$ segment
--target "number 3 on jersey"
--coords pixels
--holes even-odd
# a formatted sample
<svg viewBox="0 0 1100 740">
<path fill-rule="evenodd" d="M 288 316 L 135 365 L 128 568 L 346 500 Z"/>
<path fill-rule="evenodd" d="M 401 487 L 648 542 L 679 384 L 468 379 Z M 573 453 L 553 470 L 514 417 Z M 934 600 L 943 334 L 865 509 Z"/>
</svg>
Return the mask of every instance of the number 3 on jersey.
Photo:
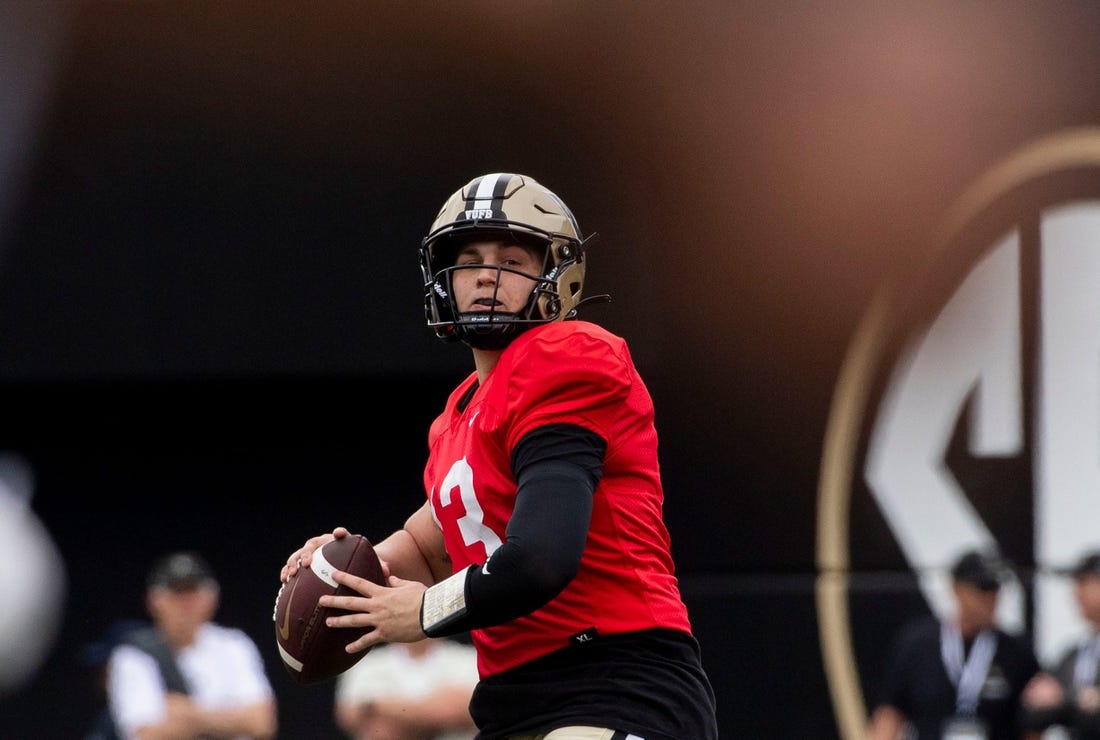
<svg viewBox="0 0 1100 740">
<path fill-rule="evenodd" d="M 443 480 L 439 493 L 439 506 L 441 512 L 452 505 L 452 492 L 457 491 L 464 512 L 456 521 L 464 543 L 468 547 L 479 542 L 484 546 L 486 560 L 502 543 L 500 537 L 484 523 L 484 513 L 475 493 L 472 469 L 464 457 L 455 462 Z"/>
</svg>

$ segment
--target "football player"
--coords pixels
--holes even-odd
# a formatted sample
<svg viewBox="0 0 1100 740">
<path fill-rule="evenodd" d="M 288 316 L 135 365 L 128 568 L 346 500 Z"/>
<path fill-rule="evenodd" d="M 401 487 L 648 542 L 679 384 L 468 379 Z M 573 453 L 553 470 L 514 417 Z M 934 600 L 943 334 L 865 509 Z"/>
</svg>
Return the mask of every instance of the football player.
<svg viewBox="0 0 1100 740">
<path fill-rule="evenodd" d="M 333 626 L 373 626 L 373 631 L 348 645 L 349 650 L 469 631 L 477 651 L 480 679 L 469 707 L 483 737 L 559 740 L 712 740 L 716 737 L 715 700 L 678 586 L 665 523 L 652 400 L 623 339 L 577 316 L 583 303 L 607 297 L 581 299 L 589 246 L 572 214 L 559 197 L 527 175 L 494 172 L 474 179 L 447 198 L 420 247 L 427 324 L 442 341 L 461 341 L 470 347 L 475 370 L 456 387 L 429 431 L 429 456 L 424 470 L 425 504 L 376 547 L 390 577 L 385 587 L 339 572 L 334 578 L 361 595 L 322 598 L 321 604 L 352 612 L 329 620 Z M 283 581 L 310 563 L 315 548 L 349 531 L 341 527 L 312 538 L 289 557 L 280 575 Z"/>
</svg>

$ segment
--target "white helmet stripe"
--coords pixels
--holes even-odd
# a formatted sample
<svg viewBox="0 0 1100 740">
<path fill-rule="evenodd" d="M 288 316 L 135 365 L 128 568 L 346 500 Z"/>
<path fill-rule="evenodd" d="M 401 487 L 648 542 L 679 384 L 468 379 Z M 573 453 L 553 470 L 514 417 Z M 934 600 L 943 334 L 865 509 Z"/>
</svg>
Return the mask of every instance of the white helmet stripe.
<svg viewBox="0 0 1100 740">
<path fill-rule="evenodd" d="M 491 208 L 492 204 L 491 202 L 496 194 L 495 192 L 498 181 L 505 176 L 501 173 L 497 173 L 483 176 L 478 184 L 474 195 L 474 208 Z"/>
<path fill-rule="evenodd" d="M 480 177 L 469 184 L 466 191 L 465 212 L 465 219 L 473 219 L 495 217 L 502 217 L 504 198 L 510 183 L 514 176 L 507 173 L 495 173 Z"/>
</svg>

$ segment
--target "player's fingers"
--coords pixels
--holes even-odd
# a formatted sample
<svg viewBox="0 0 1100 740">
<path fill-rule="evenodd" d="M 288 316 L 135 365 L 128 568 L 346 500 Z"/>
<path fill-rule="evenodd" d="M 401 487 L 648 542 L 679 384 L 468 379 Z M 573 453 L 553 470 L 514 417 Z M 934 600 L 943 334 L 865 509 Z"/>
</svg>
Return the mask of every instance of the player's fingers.
<svg viewBox="0 0 1100 740">
<path fill-rule="evenodd" d="M 312 560 L 312 553 L 318 548 L 335 538 L 335 532 L 309 538 L 304 545 L 289 556 L 286 563 L 280 571 L 280 581 L 285 582 L 291 577 L 297 574 L 298 570 L 304 567 L 309 567 Z"/>
<path fill-rule="evenodd" d="M 335 570 L 331 574 L 333 579 L 338 583 L 353 589 L 366 596 L 374 596 L 381 587 L 367 579 L 353 575 L 345 571 Z"/>
<path fill-rule="evenodd" d="M 282 567 L 280 571 L 280 581 L 284 583 L 288 581 L 290 577 L 294 576 L 298 571 L 301 566 L 300 549 L 291 554 L 287 561 Z"/>
<path fill-rule="evenodd" d="M 343 596 L 321 595 L 318 600 L 318 604 L 323 607 L 339 609 L 353 613 L 337 616 L 327 616 L 326 625 L 337 627 L 361 627 L 366 625 L 361 618 L 368 610 L 368 599 L 361 596 Z"/>
<path fill-rule="evenodd" d="M 353 642 L 345 646 L 345 650 L 349 653 L 353 653 L 362 651 L 384 641 L 378 634 L 377 630 L 371 630 Z"/>
<path fill-rule="evenodd" d="M 330 533 L 325 534 L 312 537 L 288 560 L 291 566 L 296 568 L 309 567 L 312 561 L 312 556 L 315 551 L 334 539 L 334 535 Z"/>
</svg>

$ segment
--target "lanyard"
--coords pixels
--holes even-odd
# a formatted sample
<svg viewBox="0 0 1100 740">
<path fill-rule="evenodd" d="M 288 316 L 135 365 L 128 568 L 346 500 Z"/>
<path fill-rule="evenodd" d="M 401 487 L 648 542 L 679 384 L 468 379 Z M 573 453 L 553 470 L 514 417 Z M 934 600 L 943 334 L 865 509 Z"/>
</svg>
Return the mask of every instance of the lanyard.
<svg viewBox="0 0 1100 740">
<path fill-rule="evenodd" d="M 1100 635 L 1094 634 L 1083 643 L 1078 649 L 1074 668 L 1074 687 L 1078 689 L 1092 686 L 1096 683 L 1098 664 L 1100 660 Z"/>
<path fill-rule="evenodd" d="M 982 630 L 975 640 L 969 655 L 964 662 L 964 647 L 961 633 L 956 625 L 945 621 L 941 626 L 941 654 L 948 677 L 956 688 L 956 710 L 959 715 L 974 716 L 979 702 L 981 690 L 996 652 L 997 636 L 992 630 Z"/>
</svg>

